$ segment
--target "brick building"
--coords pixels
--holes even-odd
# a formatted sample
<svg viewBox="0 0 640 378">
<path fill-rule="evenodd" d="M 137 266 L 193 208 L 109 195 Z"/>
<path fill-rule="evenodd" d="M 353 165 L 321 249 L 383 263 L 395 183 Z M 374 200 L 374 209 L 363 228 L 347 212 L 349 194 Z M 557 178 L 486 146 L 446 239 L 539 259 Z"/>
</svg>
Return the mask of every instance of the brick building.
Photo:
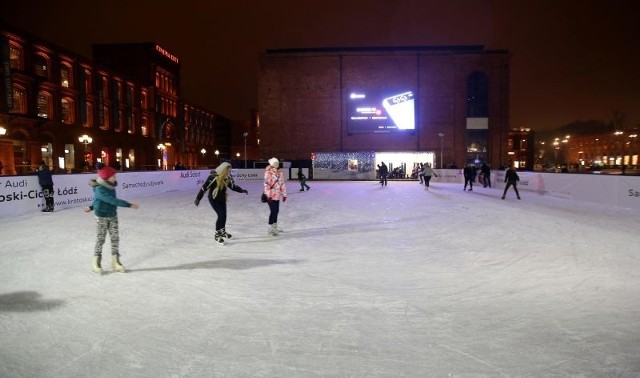
<svg viewBox="0 0 640 378">
<path fill-rule="evenodd" d="M 268 50 L 259 57 L 259 138 L 262 157 L 276 156 L 292 160 L 312 159 L 317 153 L 345 154 L 371 152 L 433 153 L 435 167 L 482 162 L 498 167 L 508 160 L 507 151 L 509 80 L 509 55 L 507 51 L 487 51 L 481 46 L 428 46 L 422 47 L 336 48 Z"/>
<path fill-rule="evenodd" d="M 231 156 L 229 135 L 232 123 L 223 116 L 184 101 L 180 95 L 180 60 L 164 48 L 154 43 L 93 46 L 94 59 L 90 60 L 25 32 L 0 24 L 0 161 L 3 167 L 3 174 L 26 174 L 42 159 L 57 172 L 77 172 L 90 169 L 99 162 L 129 170 L 166 169 L 180 163 L 188 167 L 194 167 L 215 164 L 214 158 L 227 159 Z"/>
</svg>

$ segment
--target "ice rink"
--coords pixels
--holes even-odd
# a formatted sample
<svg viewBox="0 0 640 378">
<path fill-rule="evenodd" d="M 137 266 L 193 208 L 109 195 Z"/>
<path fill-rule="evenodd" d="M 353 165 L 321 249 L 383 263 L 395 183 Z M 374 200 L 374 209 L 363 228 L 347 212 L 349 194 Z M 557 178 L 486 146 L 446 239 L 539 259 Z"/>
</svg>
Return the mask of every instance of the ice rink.
<svg viewBox="0 0 640 378">
<path fill-rule="evenodd" d="M 374 182 L 308 182 L 312 190 L 300 193 L 297 181 L 288 182 L 289 198 L 282 206 L 278 224 L 285 231 L 276 237 L 266 236 L 268 208 L 259 201 L 261 182 L 246 184 L 249 194 L 229 193 L 227 230 L 234 236 L 224 247 L 213 243 L 215 214 L 206 201 L 194 207 L 195 192 L 173 192 L 136 199 L 140 209 L 119 208 L 122 262 L 128 273 L 110 273 L 108 240 L 104 249 L 106 274 L 99 276 L 90 271 L 96 230 L 93 216 L 79 208 L 0 219 L 0 377 L 521 377 L 640 377 L 640 213 L 523 192 L 519 202 L 512 191 L 501 201 L 501 190 L 475 187 L 473 192 L 463 192 L 462 185 L 433 183 L 429 192 L 416 182 L 390 182 L 385 189 Z"/>
</svg>

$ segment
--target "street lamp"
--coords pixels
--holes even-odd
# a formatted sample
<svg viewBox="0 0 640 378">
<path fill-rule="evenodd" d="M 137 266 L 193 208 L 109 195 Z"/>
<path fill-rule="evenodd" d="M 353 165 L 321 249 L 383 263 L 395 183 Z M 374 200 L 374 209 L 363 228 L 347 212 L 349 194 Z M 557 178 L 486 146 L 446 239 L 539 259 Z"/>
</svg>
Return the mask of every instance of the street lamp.
<svg viewBox="0 0 640 378">
<path fill-rule="evenodd" d="M 216 155 L 216 159 L 218 164 L 219 164 L 219 154 L 220 154 L 219 150 L 215 150 L 214 154 Z"/>
<path fill-rule="evenodd" d="M 89 165 L 88 160 L 88 145 L 92 143 L 92 138 L 86 134 L 84 134 L 78 138 L 79 142 L 83 143 L 84 145 L 84 160 L 86 169 L 88 169 Z"/>
<path fill-rule="evenodd" d="M 204 160 L 206 152 L 207 152 L 206 149 L 202 148 L 200 151 L 203 157 L 203 165 L 205 161 Z"/>
<path fill-rule="evenodd" d="M 244 132 L 243 134 L 244 142 L 244 167 L 246 170 L 247 166 L 247 142 L 248 132 Z"/>
<path fill-rule="evenodd" d="M 2 136 L 6 135 L 7 131 L 8 130 L 4 127 L 0 126 L 0 136 Z"/>
<path fill-rule="evenodd" d="M 440 157 L 440 169 L 443 169 L 443 147 L 444 137 L 444 133 L 439 133 L 438 136 L 439 136 L 441 140 Z"/>
<path fill-rule="evenodd" d="M 158 165 L 161 169 L 163 167 L 164 157 L 164 152 L 166 148 L 166 147 L 163 143 L 157 145 L 157 149 L 159 150 L 161 155 L 161 159 L 158 160 Z"/>
</svg>

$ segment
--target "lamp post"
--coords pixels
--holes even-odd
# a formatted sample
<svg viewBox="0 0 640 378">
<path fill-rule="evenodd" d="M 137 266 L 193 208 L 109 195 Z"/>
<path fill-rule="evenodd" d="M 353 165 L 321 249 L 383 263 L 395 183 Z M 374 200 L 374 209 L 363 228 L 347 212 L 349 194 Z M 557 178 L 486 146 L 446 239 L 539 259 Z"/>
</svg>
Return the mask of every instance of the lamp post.
<svg viewBox="0 0 640 378">
<path fill-rule="evenodd" d="M 78 138 L 79 142 L 83 143 L 84 145 L 84 157 L 85 169 L 87 169 L 87 171 L 89 167 L 88 156 L 88 145 L 92 143 L 92 138 L 86 134 L 84 134 Z"/>
<path fill-rule="evenodd" d="M 444 133 L 439 133 L 438 136 L 439 136 L 441 140 L 440 157 L 440 169 L 443 169 L 443 147 L 444 137 Z"/>
<path fill-rule="evenodd" d="M 219 164 L 219 154 L 220 154 L 219 150 L 215 150 L 214 154 L 216 155 L 217 164 Z"/>
<path fill-rule="evenodd" d="M 207 149 L 202 148 L 200 151 L 202 155 L 203 159 L 203 164 L 205 164 L 205 155 L 207 151 L 205 150 Z"/>
<path fill-rule="evenodd" d="M 166 148 L 164 144 L 160 143 L 162 144 L 158 144 L 157 148 L 160 152 L 160 155 L 161 157 L 158 162 L 158 165 L 162 170 L 164 158 L 164 152 Z"/>
<path fill-rule="evenodd" d="M 247 142 L 248 132 L 244 132 L 243 134 L 244 142 L 244 167 L 246 170 L 247 166 Z"/>
</svg>

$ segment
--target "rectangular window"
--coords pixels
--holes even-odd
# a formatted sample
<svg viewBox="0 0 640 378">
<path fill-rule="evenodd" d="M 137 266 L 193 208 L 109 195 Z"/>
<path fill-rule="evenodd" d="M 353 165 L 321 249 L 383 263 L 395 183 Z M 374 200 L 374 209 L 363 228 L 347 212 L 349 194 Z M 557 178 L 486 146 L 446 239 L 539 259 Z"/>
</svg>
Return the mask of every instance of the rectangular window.
<svg viewBox="0 0 640 378">
<path fill-rule="evenodd" d="M 49 74 L 48 73 L 48 62 L 47 60 L 44 56 L 40 55 L 36 55 L 34 61 L 34 68 L 36 75 L 37 75 L 41 77 L 48 78 Z"/>
<path fill-rule="evenodd" d="M 148 136 L 147 126 L 148 120 L 146 116 L 142 116 L 141 119 L 141 134 L 144 136 Z"/>
<path fill-rule="evenodd" d="M 12 69 L 23 70 L 24 68 L 23 57 L 23 52 L 22 47 L 15 45 L 12 44 L 9 49 L 10 63 L 11 70 Z"/>
<path fill-rule="evenodd" d="M 89 127 L 93 126 L 94 121 L 93 118 L 93 104 L 89 102 L 87 102 L 86 105 L 86 121 L 84 125 L 85 126 Z"/>
<path fill-rule="evenodd" d="M 51 118 L 51 95 L 43 91 L 38 91 L 37 103 L 38 117 L 47 118 Z"/>
<path fill-rule="evenodd" d="M 147 102 L 147 93 L 146 91 L 142 91 L 141 94 L 140 102 L 140 106 L 142 110 L 147 110 L 148 105 Z"/>
<path fill-rule="evenodd" d="M 74 114 L 73 103 L 72 99 L 64 98 L 61 101 L 61 108 L 62 114 L 61 121 L 64 123 L 69 124 L 73 124 L 74 121 L 73 112 Z"/>
<path fill-rule="evenodd" d="M 26 103 L 26 95 L 24 90 L 20 88 L 15 87 L 12 89 L 13 101 L 13 107 L 11 111 L 13 113 L 27 114 Z"/>
<path fill-rule="evenodd" d="M 61 81 L 60 83 L 62 87 L 69 88 L 71 85 L 71 70 L 69 66 L 63 64 L 61 67 L 60 71 Z"/>
<path fill-rule="evenodd" d="M 89 71 L 85 70 L 85 84 L 84 82 L 85 88 L 85 93 L 87 94 L 91 94 L 92 92 L 92 75 Z"/>
</svg>

